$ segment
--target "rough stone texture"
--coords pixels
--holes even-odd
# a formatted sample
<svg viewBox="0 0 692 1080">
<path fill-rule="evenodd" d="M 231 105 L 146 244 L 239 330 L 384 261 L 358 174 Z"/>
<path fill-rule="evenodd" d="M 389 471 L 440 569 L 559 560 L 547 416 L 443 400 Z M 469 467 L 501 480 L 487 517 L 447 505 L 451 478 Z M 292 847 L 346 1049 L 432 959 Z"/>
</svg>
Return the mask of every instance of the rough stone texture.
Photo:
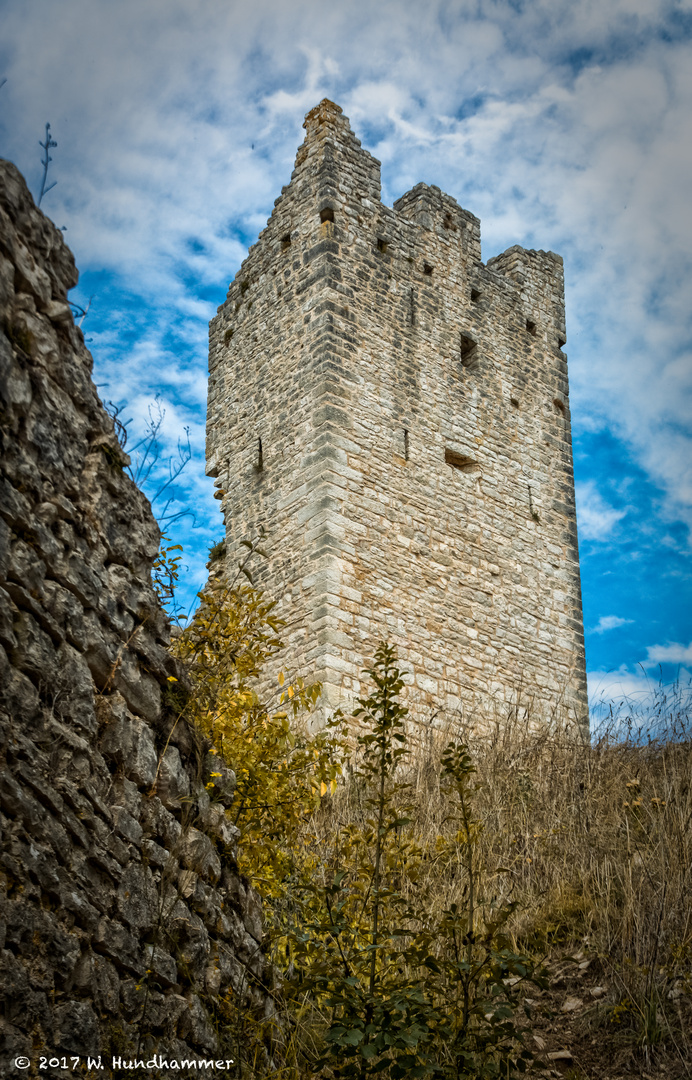
<svg viewBox="0 0 692 1080">
<path fill-rule="evenodd" d="M 504 714 L 521 700 L 538 719 L 587 724 L 586 684 L 568 393 L 562 260 L 554 253 L 513 247 L 484 266 L 481 261 L 479 220 L 438 189 L 420 183 L 389 208 L 380 202 L 380 165 L 356 140 L 339 108 L 326 100 L 306 116 L 306 135 L 292 177 L 211 324 L 207 470 L 216 480 L 226 524 L 229 565 L 240 559 L 239 542 L 265 526 L 270 558 L 260 577 L 287 622 L 287 662 L 323 681 L 325 709 L 345 704 L 361 690 L 362 669 L 384 636 L 399 647 L 400 660 L 414 673 L 407 697 L 414 718 L 425 719 L 434 708 Z"/>
<path fill-rule="evenodd" d="M 166 650 L 170 627 L 152 588 L 151 569 L 160 538 L 148 501 L 122 470 L 126 460 L 91 379 L 92 360 L 67 305 L 67 290 L 77 283 L 77 271 L 60 232 L 37 210 L 16 167 L 0 162 L 0 405 L 2 424 L 0 474 L 0 989 L 0 1058 L 4 1066 L 18 1054 L 130 1054 L 141 1040 L 139 1057 L 150 1058 L 155 1047 L 170 1057 L 190 1058 L 219 1047 L 213 1018 L 219 995 L 249 993 L 265 1015 L 268 1008 L 259 901 L 237 875 L 234 858 L 237 831 L 223 809 L 232 802 L 234 776 L 175 712 L 168 679 L 180 675 Z M 204 785 L 216 773 L 213 803 Z"/>
</svg>

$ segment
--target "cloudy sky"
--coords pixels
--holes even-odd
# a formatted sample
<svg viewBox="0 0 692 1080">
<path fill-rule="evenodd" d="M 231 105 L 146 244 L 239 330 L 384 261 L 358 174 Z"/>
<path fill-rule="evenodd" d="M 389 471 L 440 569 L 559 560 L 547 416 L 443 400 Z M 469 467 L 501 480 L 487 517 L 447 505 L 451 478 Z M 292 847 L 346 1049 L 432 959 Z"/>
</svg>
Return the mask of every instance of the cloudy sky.
<svg viewBox="0 0 692 1080">
<path fill-rule="evenodd" d="M 164 411 L 164 460 L 188 427 L 193 456 L 176 489 L 178 509 L 194 510 L 170 530 L 185 546 L 187 603 L 203 581 L 207 549 L 222 533 L 220 514 L 203 469 L 207 324 L 291 172 L 305 112 L 326 95 L 340 104 L 364 145 L 382 161 L 383 198 L 389 204 L 420 180 L 440 186 L 481 219 L 484 261 L 513 244 L 559 251 L 565 259 L 569 361 L 588 666 L 592 695 L 638 694 L 662 674 L 665 681 L 692 673 L 691 580 L 692 446 L 692 0 L 379 0 L 321 0 L 0 0 L 0 153 L 18 164 L 36 198 L 41 187 L 41 147 L 47 120 L 55 142 L 42 209 L 65 231 L 82 275 L 72 299 L 91 308 L 84 323 L 102 396 L 119 404 L 135 444 L 156 394 Z"/>
</svg>

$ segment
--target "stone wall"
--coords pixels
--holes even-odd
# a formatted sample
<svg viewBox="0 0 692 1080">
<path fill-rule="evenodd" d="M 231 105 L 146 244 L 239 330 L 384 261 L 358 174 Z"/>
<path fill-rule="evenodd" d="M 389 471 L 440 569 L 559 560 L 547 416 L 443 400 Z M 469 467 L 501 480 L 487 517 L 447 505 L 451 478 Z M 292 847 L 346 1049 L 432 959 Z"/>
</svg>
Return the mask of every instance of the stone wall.
<svg viewBox="0 0 692 1080">
<path fill-rule="evenodd" d="M 513 248 L 484 265 L 481 260 L 480 221 L 437 188 L 419 184 L 389 208 L 380 201 L 380 164 L 364 150 L 338 107 L 325 100 L 308 114 L 294 172 L 210 326 L 210 368 L 207 458 L 224 511 L 229 562 L 238 562 L 240 542 L 264 525 L 270 559 L 259 577 L 287 621 L 285 663 L 323 681 L 325 709 L 344 706 L 362 690 L 362 669 L 383 637 L 395 644 L 409 673 L 408 702 L 414 717 L 423 720 L 438 710 L 472 716 L 505 715 L 520 702 L 542 721 L 588 723 L 566 356 L 562 259 L 550 252 Z"/>
<path fill-rule="evenodd" d="M 152 587 L 151 572 L 160 536 L 148 502 L 123 470 L 126 460 L 91 379 L 92 360 L 67 304 L 67 291 L 77 283 L 76 266 L 60 232 L 36 207 L 16 167 L 0 162 L 0 405 L 2 424 L 0 475 L 0 876 L 3 895 L 0 917 L 1 1075 L 16 1075 L 10 1064 L 19 1055 L 102 1053 L 107 1076 L 112 1055 L 150 1059 L 154 1051 L 178 1059 L 230 1055 L 219 1030 L 220 1002 L 252 998 L 261 1012 L 269 1010 L 259 899 L 237 874 L 234 858 L 237 833 L 224 809 L 233 799 L 234 776 L 175 711 L 179 674 L 166 650 L 170 628 Z"/>
</svg>

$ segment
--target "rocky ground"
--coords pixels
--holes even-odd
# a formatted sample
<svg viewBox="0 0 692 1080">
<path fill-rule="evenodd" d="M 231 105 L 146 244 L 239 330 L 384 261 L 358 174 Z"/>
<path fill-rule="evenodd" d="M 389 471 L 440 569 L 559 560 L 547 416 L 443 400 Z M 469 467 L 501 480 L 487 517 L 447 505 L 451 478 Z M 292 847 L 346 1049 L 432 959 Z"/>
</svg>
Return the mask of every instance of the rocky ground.
<svg viewBox="0 0 692 1080">
<path fill-rule="evenodd" d="M 532 988 L 523 1001 L 529 1011 L 533 1034 L 527 1037 L 527 1043 L 536 1054 L 536 1074 L 545 1077 L 566 1077 L 570 1080 L 654 1080 L 692 1077 L 690 1061 L 692 1026 L 692 996 L 681 980 L 671 979 L 667 986 L 664 1007 L 656 1009 L 652 1028 L 654 1044 L 647 1050 L 642 1041 L 643 1017 L 635 1005 L 628 1004 L 621 978 L 607 960 L 590 955 L 582 948 L 553 955 L 546 962 L 550 987 L 543 991 Z"/>
</svg>

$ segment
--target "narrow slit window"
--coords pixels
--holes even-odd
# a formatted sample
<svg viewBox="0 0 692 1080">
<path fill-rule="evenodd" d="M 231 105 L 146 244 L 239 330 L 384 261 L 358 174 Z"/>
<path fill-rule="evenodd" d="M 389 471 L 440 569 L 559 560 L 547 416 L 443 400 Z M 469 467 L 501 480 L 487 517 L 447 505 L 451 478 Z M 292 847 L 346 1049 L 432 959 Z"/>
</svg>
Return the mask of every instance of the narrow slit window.
<svg viewBox="0 0 692 1080">
<path fill-rule="evenodd" d="M 463 366 L 471 370 L 477 367 L 478 363 L 478 353 L 477 344 L 474 338 L 469 335 L 464 333 L 460 333 L 459 349 L 461 362 Z"/>
<path fill-rule="evenodd" d="M 259 473 L 264 470 L 263 456 L 262 439 L 258 437 L 257 448 L 257 460 L 256 469 Z"/>
<path fill-rule="evenodd" d="M 405 428 L 403 433 L 404 437 L 404 455 L 405 461 L 409 461 L 409 430 Z"/>
<path fill-rule="evenodd" d="M 323 224 L 327 222 L 334 222 L 334 210 L 330 207 L 324 207 L 320 212 L 320 222 Z"/>
</svg>

